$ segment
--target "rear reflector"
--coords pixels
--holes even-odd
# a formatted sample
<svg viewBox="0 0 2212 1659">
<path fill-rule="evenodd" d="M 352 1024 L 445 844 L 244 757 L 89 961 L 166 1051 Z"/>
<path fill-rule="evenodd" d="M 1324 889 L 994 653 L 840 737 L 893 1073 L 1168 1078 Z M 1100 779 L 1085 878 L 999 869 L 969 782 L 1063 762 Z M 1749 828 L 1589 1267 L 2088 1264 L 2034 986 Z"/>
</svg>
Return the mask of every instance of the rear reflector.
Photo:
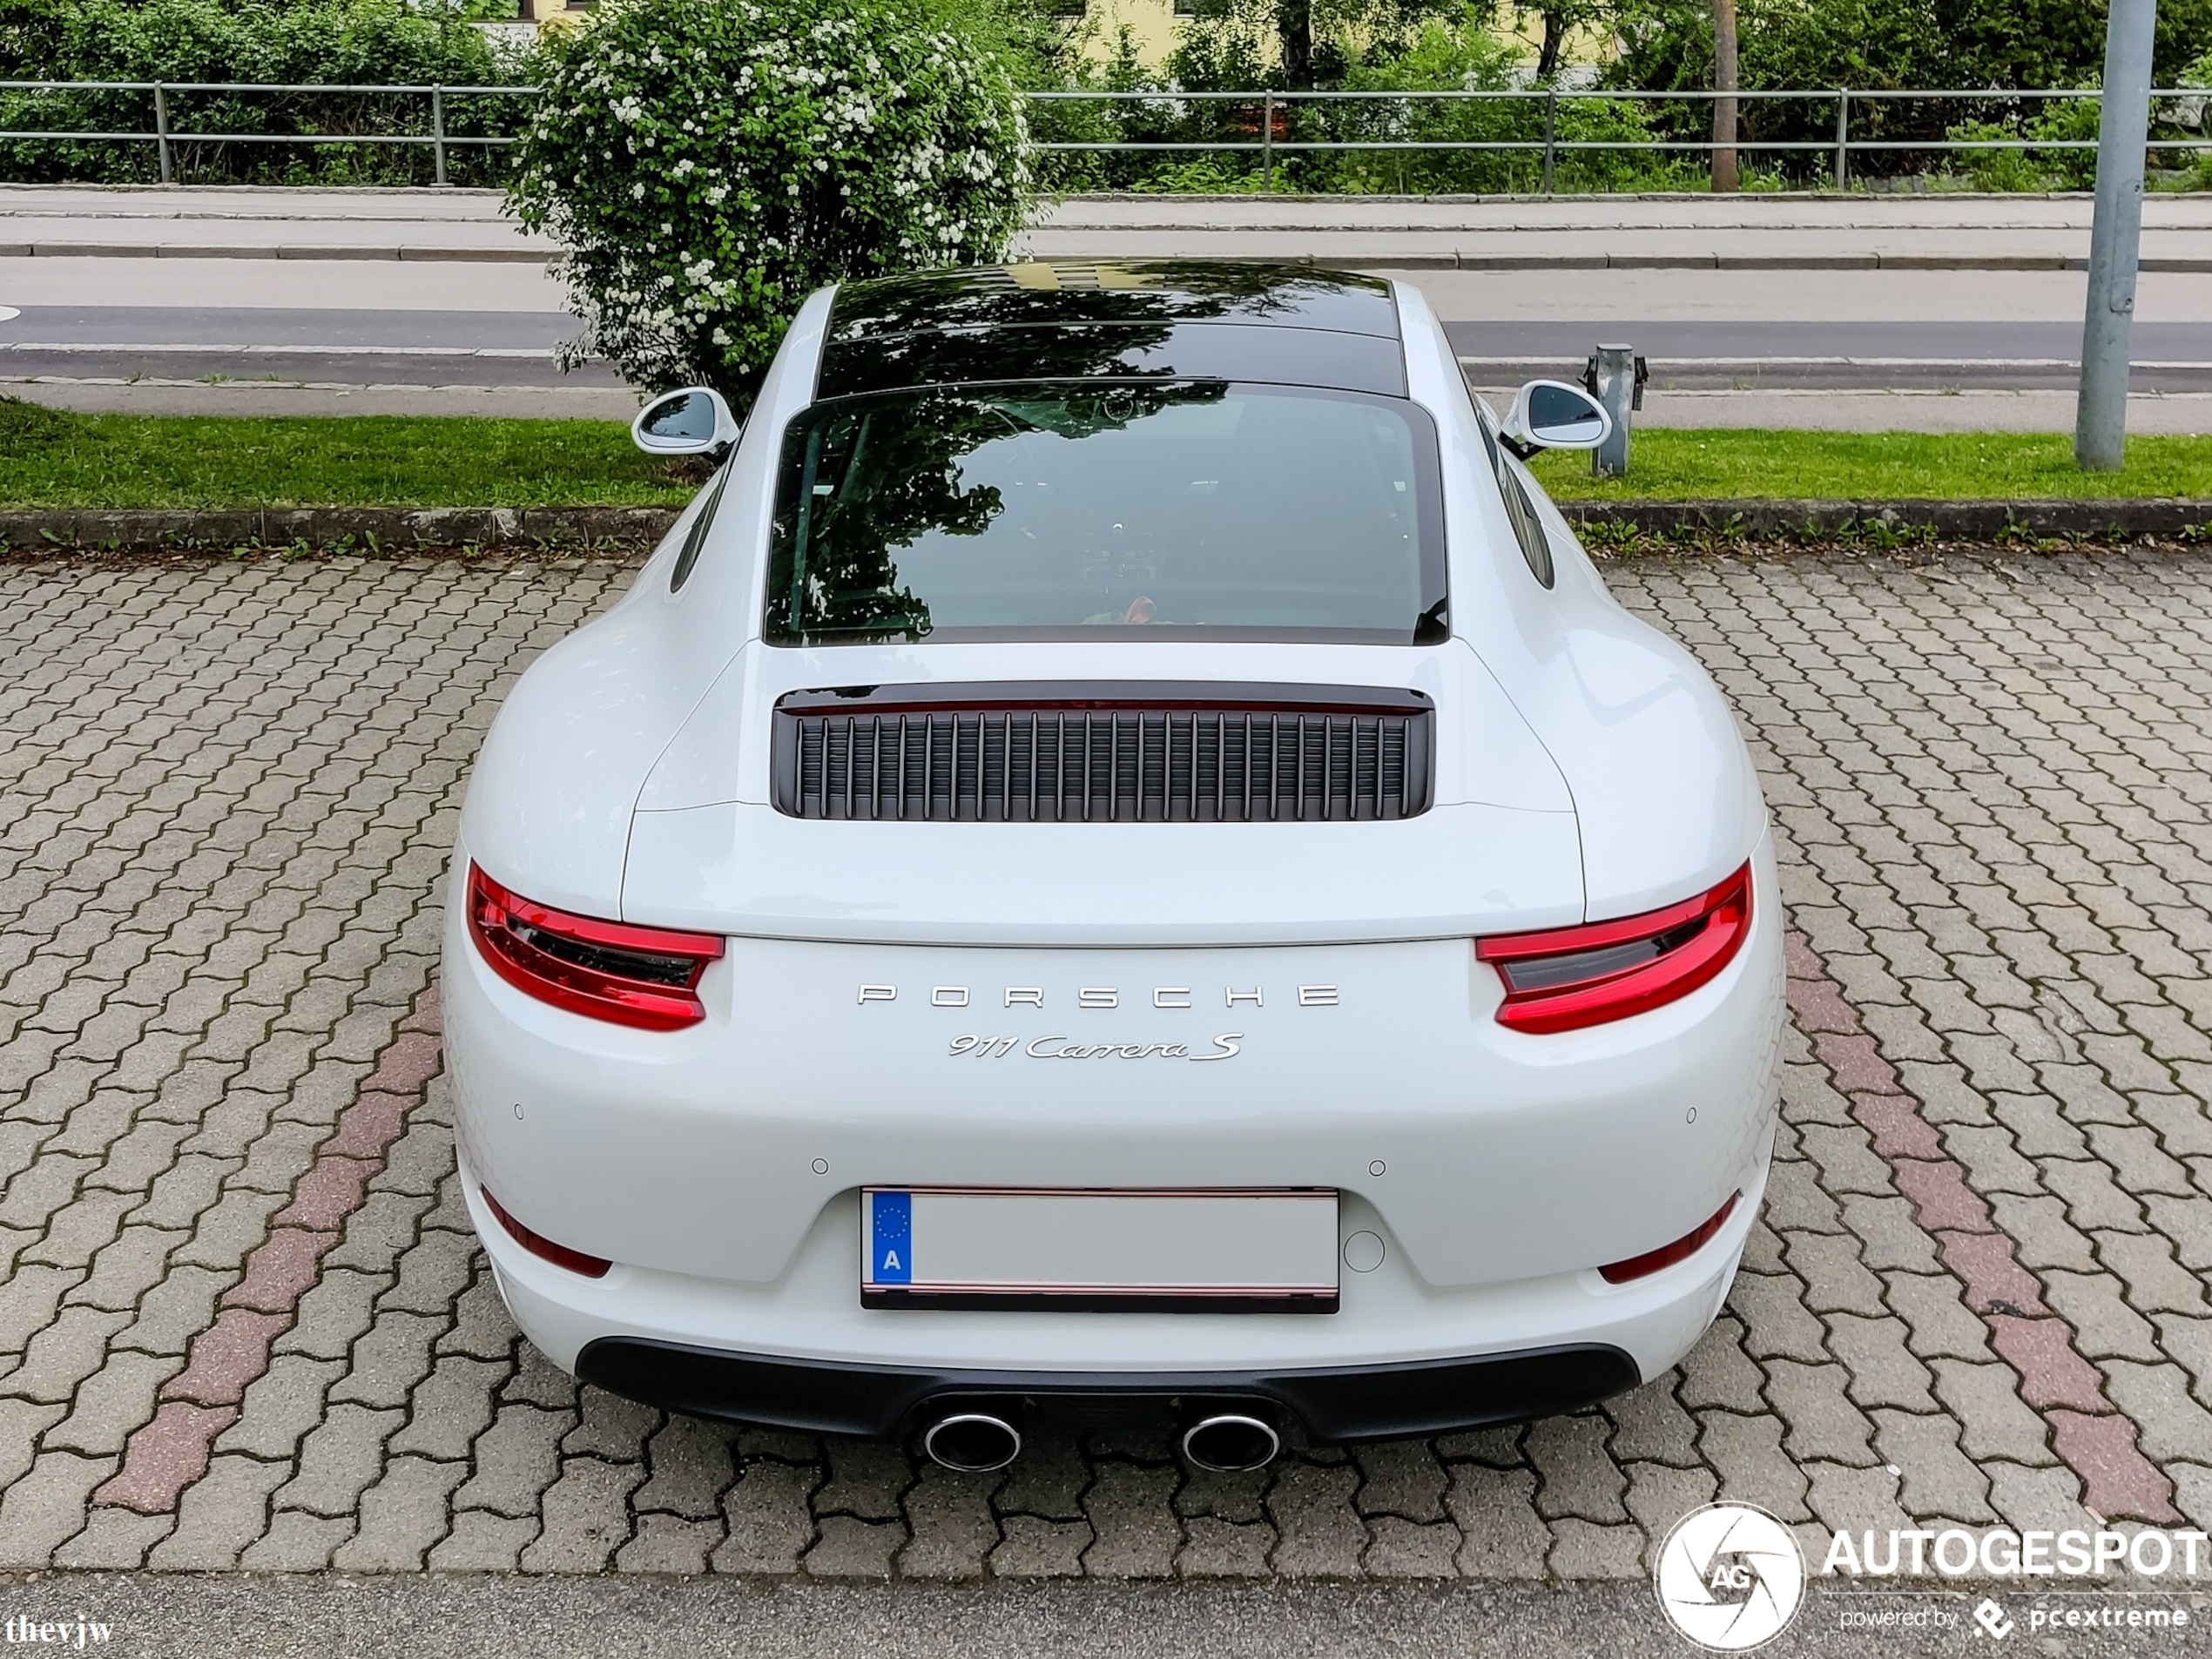
<svg viewBox="0 0 2212 1659">
<path fill-rule="evenodd" d="M 1609 1283 L 1620 1284 L 1653 1274 L 1693 1256 L 1716 1236 L 1739 1203 L 1741 1192 L 1733 1193 L 1717 1212 L 1695 1231 L 1661 1248 L 1599 1269 L 1602 1278 Z"/>
<path fill-rule="evenodd" d="M 1751 924 L 1752 872 L 1748 864 L 1706 894 L 1661 910 L 1583 926 L 1480 940 L 1475 945 L 1477 958 L 1497 968 L 1507 990 L 1497 1021 L 1519 1031 L 1543 1034 L 1581 1028 L 1648 1011 L 1687 995 L 1716 976 L 1739 950 Z"/>
<path fill-rule="evenodd" d="M 705 1010 L 695 989 L 707 964 L 724 954 L 724 941 L 718 936 L 634 926 L 566 913 L 523 898 L 494 881 L 472 862 L 468 893 L 469 930 L 487 963 L 509 983 L 538 1000 L 586 1016 L 651 1030 L 669 1031 L 701 1022 Z"/>
<path fill-rule="evenodd" d="M 527 1251 L 560 1267 L 581 1276 L 596 1278 L 607 1275 L 612 1264 L 610 1260 L 590 1256 L 552 1242 L 520 1223 L 501 1204 L 489 1190 L 480 1187 L 479 1191 L 486 1204 L 508 1233 Z"/>
</svg>

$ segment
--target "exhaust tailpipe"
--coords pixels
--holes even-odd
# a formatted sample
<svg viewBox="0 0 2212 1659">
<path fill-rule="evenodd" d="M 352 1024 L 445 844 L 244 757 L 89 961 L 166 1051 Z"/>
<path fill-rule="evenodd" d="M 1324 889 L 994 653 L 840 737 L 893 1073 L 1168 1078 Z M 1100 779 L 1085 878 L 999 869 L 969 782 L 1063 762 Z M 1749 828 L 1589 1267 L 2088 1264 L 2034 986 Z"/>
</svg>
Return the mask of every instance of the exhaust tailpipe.
<svg viewBox="0 0 2212 1659">
<path fill-rule="evenodd" d="M 1275 1429 L 1263 1420 L 1250 1415 L 1230 1413 L 1206 1417 L 1187 1430 L 1182 1440 L 1185 1457 L 1197 1467 L 1217 1472 L 1240 1472 L 1260 1469 L 1272 1461 L 1280 1451 L 1280 1439 Z"/>
<path fill-rule="evenodd" d="M 1007 1467 L 1019 1455 L 1022 1437 L 1010 1423 L 988 1413 L 961 1413 L 944 1416 L 927 1430 L 922 1441 L 925 1453 L 940 1466 L 960 1473 L 988 1473 Z"/>
</svg>

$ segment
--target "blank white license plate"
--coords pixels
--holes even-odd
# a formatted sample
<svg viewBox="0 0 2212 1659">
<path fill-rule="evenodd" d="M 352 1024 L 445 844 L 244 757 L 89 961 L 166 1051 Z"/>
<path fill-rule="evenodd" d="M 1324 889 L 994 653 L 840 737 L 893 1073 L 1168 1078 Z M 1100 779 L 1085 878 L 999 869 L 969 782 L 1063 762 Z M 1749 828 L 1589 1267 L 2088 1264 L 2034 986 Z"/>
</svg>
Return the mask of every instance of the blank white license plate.
<svg viewBox="0 0 2212 1659">
<path fill-rule="evenodd" d="M 862 1305 L 868 1307 L 1087 1309 L 1113 1311 L 1333 1312 L 1338 1306 L 1338 1193 L 1331 1190 L 918 1189 L 865 1189 Z"/>
</svg>

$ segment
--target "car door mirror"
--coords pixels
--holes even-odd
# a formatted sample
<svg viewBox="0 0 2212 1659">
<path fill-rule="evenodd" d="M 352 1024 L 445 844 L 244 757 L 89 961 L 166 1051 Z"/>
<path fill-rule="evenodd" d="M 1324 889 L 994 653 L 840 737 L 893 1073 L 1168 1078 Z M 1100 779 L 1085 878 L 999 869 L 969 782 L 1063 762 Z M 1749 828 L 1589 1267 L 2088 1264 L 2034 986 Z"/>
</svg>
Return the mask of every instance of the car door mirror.
<svg viewBox="0 0 2212 1659">
<path fill-rule="evenodd" d="M 1610 435 L 1614 425 L 1608 412 L 1581 388 L 1558 381 L 1534 381 L 1521 387 L 1502 426 L 1502 434 L 1523 455 L 1536 448 L 1593 449 L 1602 444 Z"/>
<path fill-rule="evenodd" d="M 717 460 L 735 443 L 743 428 L 723 397 L 710 388 L 691 388 L 663 395 L 646 403 L 631 425 L 633 442 L 646 454 L 656 455 L 703 455 Z"/>
</svg>

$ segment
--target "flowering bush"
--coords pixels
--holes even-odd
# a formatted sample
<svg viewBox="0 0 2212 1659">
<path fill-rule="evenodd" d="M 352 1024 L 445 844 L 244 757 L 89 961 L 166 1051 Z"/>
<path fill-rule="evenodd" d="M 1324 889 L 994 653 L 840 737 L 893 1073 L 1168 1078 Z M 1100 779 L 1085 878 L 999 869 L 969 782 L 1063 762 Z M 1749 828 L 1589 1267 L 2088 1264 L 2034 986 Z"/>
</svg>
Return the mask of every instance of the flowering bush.
<svg viewBox="0 0 2212 1659">
<path fill-rule="evenodd" d="M 604 354 L 640 388 L 710 383 L 745 408 L 792 314 L 809 292 L 830 281 L 1000 257 L 1026 212 L 1028 189 L 1020 105 L 997 59 L 889 0 L 612 0 L 591 24 L 549 44 L 543 103 L 523 134 L 509 203 L 525 225 L 550 233 L 570 248 L 567 279 L 587 327 L 575 351 Z"/>
</svg>

